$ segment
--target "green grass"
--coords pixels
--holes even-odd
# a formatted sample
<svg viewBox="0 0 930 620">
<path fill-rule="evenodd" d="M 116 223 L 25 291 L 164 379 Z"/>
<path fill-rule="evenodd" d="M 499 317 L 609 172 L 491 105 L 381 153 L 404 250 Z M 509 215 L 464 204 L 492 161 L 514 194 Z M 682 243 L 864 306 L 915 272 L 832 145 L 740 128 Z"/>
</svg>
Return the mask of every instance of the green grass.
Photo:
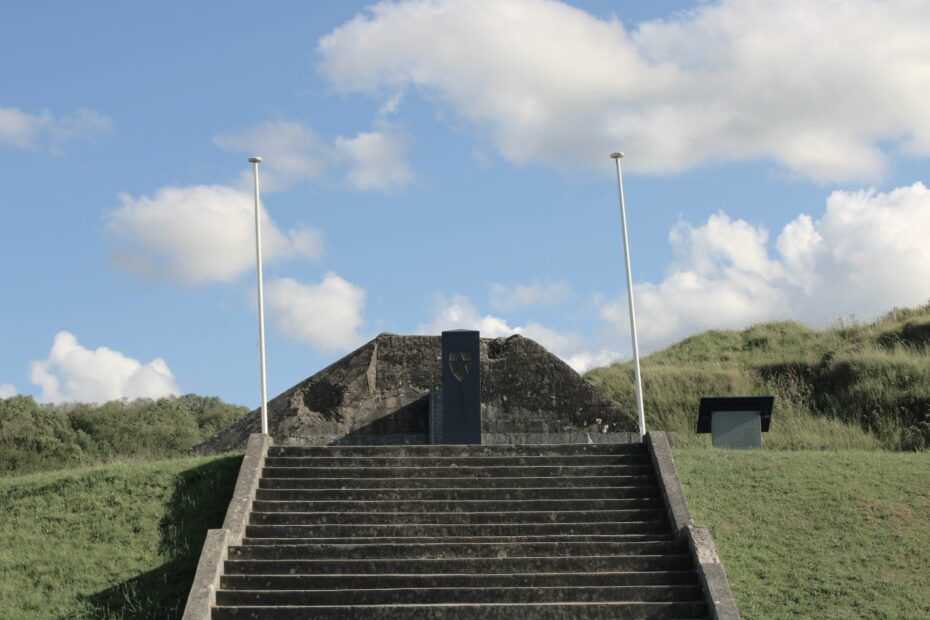
<svg viewBox="0 0 930 620">
<path fill-rule="evenodd" d="M 643 388 L 647 428 L 674 432 L 679 446 L 707 447 L 709 438 L 695 434 L 697 405 L 701 396 L 754 395 L 772 394 L 776 397 L 771 429 L 763 444 L 772 449 L 857 449 L 930 450 L 930 305 L 919 308 L 893 311 L 871 324 L 845 322 L 819 332 L 793 321 L 762 324 L 740 331 L 710 331 L 687 339 L 642 359 Z M 626 362 L 590 371 L 585 377 L 630 411 L 635 411 L 632 363 Z"/>
<path fill-rule="evenodd" d="M 749 451 L 730 451 L 692 448 L 673 451 L 695 523 L 711 527 L 742 618 L 930 618 L 930 453 Z"/>
<path fill-rule="evenodd" d="M 0 618 L 178 618 L 187 596 L 207 529 L 221 526 L 242 457 L 226 456 L 114 465 L 0 479 Z"/>
</svg>

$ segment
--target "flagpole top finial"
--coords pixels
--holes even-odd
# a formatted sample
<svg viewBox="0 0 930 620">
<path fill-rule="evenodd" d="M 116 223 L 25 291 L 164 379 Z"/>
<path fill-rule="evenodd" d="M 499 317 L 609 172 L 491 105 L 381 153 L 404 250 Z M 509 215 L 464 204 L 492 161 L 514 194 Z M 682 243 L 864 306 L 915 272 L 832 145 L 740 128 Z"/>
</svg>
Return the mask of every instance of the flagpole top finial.
<svg viewBox="0 0 930 620">
<path fill-rule="evenodd" d="M 624 157 L 624 153 L 620 152 L 614 152 L 609 156 L 613 159 L 618 160 Z"/>
<path fill-rule="evenodd" d="M 254 157 L 250 157 L 248 161 L 251 163 L 259 163 L 263 161 L 261 157 L 259 156 L 252 156 Z"/>
</svg>

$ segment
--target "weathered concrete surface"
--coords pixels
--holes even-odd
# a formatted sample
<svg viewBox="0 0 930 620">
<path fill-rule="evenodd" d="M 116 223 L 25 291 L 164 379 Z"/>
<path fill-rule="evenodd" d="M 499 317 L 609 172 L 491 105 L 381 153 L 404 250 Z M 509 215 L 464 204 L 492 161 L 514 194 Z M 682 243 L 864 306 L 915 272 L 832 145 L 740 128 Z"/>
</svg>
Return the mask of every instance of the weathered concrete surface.
<svg viewBox="0 0 930 620">
<path fill-rule="evenodd" d="M 244 535 L 248 519 L 263 470 L 266 455 L 273 442 L 269 435 L 257 433 L 249 437 L 247 447 L 234 490 L 223 524 L 223 529 L 228 530 L 230 535 L 231 544 L 238 545 Z"/>
<path fill-rule="evenodd" d="M 224 563 L 227 559 L 229 531 L 224 529 L 210 529 L 207 534 L 197 567 L 194 580 L 187 600 L 182 620 L 209 620 L 219 586 Z"/>
<path fill-rule="evenodd" d="M 482 433 L 482 445 L 509 445 L 538 444 L 542 445 L 579 444 L 619 444 L 640 443 L 640 438 L 638 432 L 627 432 L 623 433 L 611 432 L 603 433 L 584 431 L 576 432 L 550 433 Z"/>
<path fill-rule="evenodd" d="M 209 529 L 199 560 L 193 583 L 186 603 L 182 620 L 209 620 L 220 584 L 220 579 L 224 564 L 227 559 L 229 546 L 241 544 L 258 487 L 268 449 L 273 445 L 273 441 L 269 435 L 256 433 L 249 436 L 246 450 L 231 500 L 227 510 L 222 529 Z"/>
<path fill-rule="evenodd" d="M 650 454 L 656 473 L 660 480 L 663 498 L 675 531 L 679 532 L 692 523 L 690 514 L 682 485 L 672 458 L 671 449 L 665 433 L 653 431 L 646 434 L 644 439 Z"/>
<path fill-rule="evenodd" d="M 660 485 L 665 506 L 678 540 L 686 541 L 696 566 L 711 615 L 714 620 L 739 620 L 739 614 L 721 561 L 717 552 L 713 537 L 708 528 L 694 524 L 688 508 L 683 488 L 673 460 L 670 447 L 665 433 L 652 431 L 646 434 L 644 441 L 651 458 Z"/>
<path fill-rule="evenodd" d="M 428 392 L 441 384 L 441 340 L 439 336 L 402 336 L 384 333 L 328 367 L 269 401 L 269 432 L 277 445 L 322 445 L 331 444 L 426 443 L 428 435 Z M 637 429 L 636 420 L 555 356 L 531 340 L 519 336 L 481 340 L 482 434 L 524 434 L 633 432 Z M 195 448 L 195 453 L 208 454 L 241 448 L 250 434 L 261 430 L 258 409 Z"/>
<path fill-rule="evenodd" d="M 739 620 L 740 617 L 727 579 L 723 565 L 717 553 L 713 538 L 708 528 L 691 524 L 685 528 L 684 537 L 687 541 L 692 554 L 696 559 L 697 571 L 714 620 Z"/>
</svg>

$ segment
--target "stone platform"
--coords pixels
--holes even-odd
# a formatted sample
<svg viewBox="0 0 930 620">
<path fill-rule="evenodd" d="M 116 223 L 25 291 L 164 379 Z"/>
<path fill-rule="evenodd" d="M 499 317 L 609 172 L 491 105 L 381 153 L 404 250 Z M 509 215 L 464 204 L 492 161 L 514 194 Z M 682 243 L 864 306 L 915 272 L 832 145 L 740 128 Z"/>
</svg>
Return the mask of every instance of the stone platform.
<svg viewBox="0 0 930 620">
<path fill-rule="evenodd" d="M 269 432 L 277 445 L 367 445 L 428 443 L 430 390 L 441 384 L 441 344 L 439 336 L 405 336 L 383 334 L 269 401 Z M 585 443 L 603 441 L 596 436 L 637 432 L 636 420 L 559 359 L 534 341 L 520 336 L 480 340 L 482 435 L 492 443 L 515 443 L 493 437 L 525 437 L 528 443 Z M 195 454 L 210 454 L 242 449 L 251 433 L 260 432 L 259 413 L 257 409 L 195 448 Z M 539 441 L 542 436 L 574 437 L 568 440 Z"/>
</svg>

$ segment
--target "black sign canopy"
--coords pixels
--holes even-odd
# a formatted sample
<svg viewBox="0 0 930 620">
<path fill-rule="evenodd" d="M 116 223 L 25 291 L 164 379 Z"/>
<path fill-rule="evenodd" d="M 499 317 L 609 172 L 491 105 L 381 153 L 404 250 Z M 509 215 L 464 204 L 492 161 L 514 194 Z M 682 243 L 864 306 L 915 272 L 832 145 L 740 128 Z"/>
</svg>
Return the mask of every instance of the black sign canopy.
<svg viewBox="0 0 930 620">
<path fill-rule="evenodd" d="M 697 433 L 710 433 L 712 429 L 712 417 L 715 412 L 759 411 L 761 419 L 761 432 L 768 432 L 774 400 L 774 396 L 739 396 L 735 397 L 701 397 L 697 426 Z"/>
</svg>

